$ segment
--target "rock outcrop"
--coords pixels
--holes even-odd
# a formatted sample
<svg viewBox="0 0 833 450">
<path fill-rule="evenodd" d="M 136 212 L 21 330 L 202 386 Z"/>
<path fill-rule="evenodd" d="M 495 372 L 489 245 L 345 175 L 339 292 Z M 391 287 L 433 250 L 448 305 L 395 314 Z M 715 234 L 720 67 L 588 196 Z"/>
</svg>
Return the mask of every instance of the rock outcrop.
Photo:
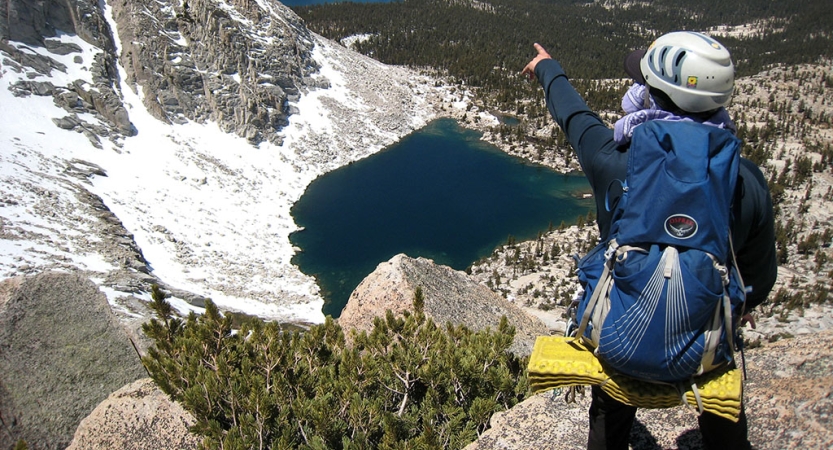
<svg viewBox="0 0 833 450">
<path fill-rule="evenodd" d="M 290 103 L 300 99 L 300 94 L 311 87 L 328 86 L 325 80 L 314 80 L 309 76 L 318 70 L 318 65 L 312 58 L 313 38 L 298 16 L 282 4 L 272 0 L 264 1 L 232 0 L 233 9 L 215 0 L 163 1 L 112 0 L 114 19 L 118 25 L 121 48 L 120 59 L 127 72 L 127 83 L 153 94 L 144 96 L 145 107 L 158 119 L 174 123 L 215 121 L 225 130 L 246 138 L 253 143 L 269 140 L 274 143 L 281 143 L 277 132 L 288 124 L 287 117 L 293 112 Z"/>
<path fill-rule="evenodd" d="M 0 432 L 0 448 L 11 448 L 22 438 L 32 449 L 63 449 L 68 445 L 79 422 L 85 417 L 111 392 L 132 381 L 147 376 L 133 347 L 110 309 L 107 299 L 91 281 L 74 274 L 52 272 L 31 277 L 7 279 L 0 284 L 0 418 L 2 422 Z"/>
<path fill-rule="evenodd" d="M 98 405 L 88 417 L 83 420 L 77 429 L 68 450 L 109 450 L 113 449 L 128 450 L 171 449 L 187 450 L 198 448 L 201 438 L 189 432 L 188 428 L 196 423 L 192 415 L 183 409 L 179 404 L 172 401 L 148 377 L 136 381 L 119 389 Z"/>
<path fill-rule="evenodd" d="M 105 20 L 98 10 L 96 2 L 76 0 L 45 0 L 36 2 L 15 0 L 0 0 L 0 9 L 3 13 L 0 17 L 0 39 L 18 41 L 31 45 L 42 45 L 48 48 L 54 45 L 61 46 L 50 39 L 57 37 L 61 32 L 77 34 L 87 41 L 102 48 L 112 48 L 109 30 Z"/>
<path fill-rule="evenodd" d="M 102 10 L 97 3 L 79 0 L 50 0 L 39 2 L 16 0 L 2 0 L 0 6 L 6 14 L 0 16 L 0 49 L 12 57 L 4 61 L 19 72 L 34 71 L 28 78 L 37 78 L 37 74 L 49 76 L 53 71 L 67 73 L 67 66 L 60 62 L 58 56 L 72 55 L 77 60 L 83 59 L 83 50 L 76 44 L 63 42 L 60 34 L 73 34 L 103 51 L 92 56 L 90 80 L 70 80 L 66 85 L 56 86 L 48 82 L 22 81 L 13 86 L 15 96 L 51 96 L 55 104 L 66 110 L 68 115 L 52 120 L 59 128 L 76 130 L 85 134 L 93 144 L 100 147 L 99 138 L 103 136 L 115 139 L 119 136 L 131 136 L 136 132 L 117 92 L 118 77 L 116 66 L 115 46 L 110 28 Z M 44 47 L 51 56 L 17 46 L 9 45 L 8 41 L 15 41 L 28 45 Z M 92 114 L 108 126 L 102 126 L 80 118 L 79 114 Z"/>
<path fill-rule="evenodd" d="M 433 78 L 404 67 L 387 66 L 308 31 L 296 14 L 276 0 L 107 0 L 0 0 L 0 91 L 14 95 L 2 104 L 1 160 L 12 174 L 0 178 L 0 240 L 21 248 L 20 253 L 0 261 L 0 276 L 9 277 L 51 270 L 79 271 L 103 287 L 127 315 L 147 316 L 138 299 L 156 283 L 176 297 L 200 308 L 208 296 L 230 298 L 224 308 L 286 321 L 320 321 L 321 296 L 315 282 L 291 263 L 292 245 L 288 237 L 296 228 L 289 209 L 315 177 L 377 152 L 436 117 L 435 100 L 446 92 Z M 215 146 L 217 129 L 248 138 L 248 142 L 235 139 Z M 178 214 L 179 203 L 194 207 L 185 226 Z M 131 173 L 134 168 L 145 162 L 152 168 Z"/>
<path fill-rule="evenodd" d="M 766 344 L 746 352 L 746 359 L 748 378 L 744 384 L 745 407 L 749 425 L 749 438 L 754 448 L 761 450 L 806 449 L 833 448 L 833 337 L 833 329 Z M 587 396 L 578 398 L 577 403 L 566 404 L 562 395 L 553 395 L 552 391 L 535 395 L 508 411 L 496 414 L 491 420 L 491 427 L 477 441 L 468 446 L 465 450 L 491 450 L 504 449 L 527 450 L 551 450 L 586 447 L 587 434 L 587 412 L 589 405 L 589 389 L 585 388 Z M 695 412 L 686 406 L 681 406 L 673 409 L 639 410 L 631 435 L 631 449 L 697 449 L 702 445 Z"/>
<path fill-rule="evenodd" d="M 424 298 L 424 312 L 438 324 L 452 323 L 458 325 L 464 325 L 473 330 L 480 330 L 489 327 L 496 329 L 502 316 L 506 316 L 510 324 L 516 328 L 515 340 L 510 350 L 517 354 L 530 355 L 536 336 L 550 333 L 544 324 L 486 287 L 475 282 L 463 272 L 436 264 L 431 260 L 423 258 L 410 258 L 402 253 L 381 264 L 356 287 L 337 322 L 345 329 L 371 330 L 374 317 L 383 316 L 387 310 L 397 313 L 412 309 L 416 289 L 421 287 Z"/>
<path fill-rule="evenodd" d="M 67 68 L 56 57 L 21 49 L 7 42 L 12 41 L 45 48 L 54 55 L 82 54 L 81 47 L 60 41 L 60 33 L 75 34 L 102 51 L 95 56 L 91 83 L 79 79 L 60 86 L 35 81 L 18 83 L 15 87 L 15 96 L 52 96 L 56 105 L 66 109 L 68 116 L 54 119 L 56 127 L 84 132 L 95 146 L 103 136 L 117 141 L 120 136 L 132 136 L 137 132 L 119 95 L 120 83 L 116 62 L 119 58 L 127 74 L 126 82 L 134 90 L 142 89 L 145 106 L 158 119 L 171 123 L 216 121 L 224 130 L 246 138 L 254 144 L 265 140 L 280 144 L 279 131 L 288 124 L 287 117 L 294 112 L 290 103 L 297 101 L 302 93 L 312 88 L 329 86 L 327 79 L 310 77 L 320 68 L 312 57 L 314 38 L 298 16 L 278 1 L 233 0 L 233 9 L 215 0 L 166 1 L 136 0 L 115 0 L 108 2 L 118 29 L 119 42 L 115 42 L 102 3 L 77 0 L 32 2 L 21 0 L 1 0 L 0 5 L 0 49 L 12 57 L 7 62 L 22 71 L 32 69 L 47 76 L 54 70 L 67 73 Z M 80 117 L 89 112 L 110 126 L 103 127 Z"/>
</svg>

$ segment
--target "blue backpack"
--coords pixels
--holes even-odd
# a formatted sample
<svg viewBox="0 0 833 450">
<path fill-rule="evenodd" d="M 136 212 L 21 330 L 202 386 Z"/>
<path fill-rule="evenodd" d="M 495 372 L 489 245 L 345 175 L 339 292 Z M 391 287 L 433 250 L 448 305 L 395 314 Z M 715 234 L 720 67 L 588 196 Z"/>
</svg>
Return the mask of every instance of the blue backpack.
<svg viewBox="0 0 833 450">
<path fill-rule="evenodd" d="M 731 221 L 739 163 L 740 140 L 727 130 L 686 121 L 676 122 L 653 120 L 636 127 L 629 150 L 626 180 L 622 184 L 623 193 L 614 208 L 610 236 L 578 262 L 578 275 L 585 292 L 579 302 L 577 316 L 580 320 L 577 335 L 594 348 L 602 361 L 620 373 L 643 380 L 677 383 L 725 365 L 733 360 L 735 327 L 742 312 L 745 294 L 731 246 Z"/>
</svg>

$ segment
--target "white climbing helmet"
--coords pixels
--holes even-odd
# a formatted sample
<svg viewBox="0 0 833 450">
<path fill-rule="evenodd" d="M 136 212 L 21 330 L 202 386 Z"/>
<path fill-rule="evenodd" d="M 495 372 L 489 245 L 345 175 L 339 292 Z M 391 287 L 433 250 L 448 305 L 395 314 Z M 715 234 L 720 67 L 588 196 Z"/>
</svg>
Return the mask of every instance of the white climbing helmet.
<svg viewBox="0 0 833 450">
<path fill-rule="evenodd" d="M 730 54 L 724 46 L 712 38 L 700 33 L 685 31 L 679 31 L 666 34 L 655 40 L 645 53 L 640 62 L 640 68 L 646 84 L 663 92 L 683 111 L 695 113 L 710 111 L 728 104 L 733 92 L 734 68 Z"/>
</svg>

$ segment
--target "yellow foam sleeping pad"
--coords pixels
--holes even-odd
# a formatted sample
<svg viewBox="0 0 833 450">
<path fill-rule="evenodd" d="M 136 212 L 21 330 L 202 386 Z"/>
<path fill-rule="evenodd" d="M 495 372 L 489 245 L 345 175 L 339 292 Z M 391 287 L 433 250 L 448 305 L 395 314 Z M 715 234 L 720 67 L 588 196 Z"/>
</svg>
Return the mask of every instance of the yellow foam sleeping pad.
<svg viewBox="0 0 833 450">
<path fill-rule="evenodd" d="M 679 386 L 641 381 L 625 376 L 605 367 L 589 347 L 576 338 L 560 336 L 539 336 L 536 340 L 528 365 L 528 374 L 531 390 L 536 393 L 554 388 L 574 386 L 599 385 L 607 394 L 623 403 L 640 408 L 667 408 L 680 405 L 684 396 L 687 403 L 698 409 L 698 394 L 703 410 L 737 422 L 740 413 L 742 390 L 742 379 L 740 370 L 736 368 L 713 371 L 693 379 L 695 386 L 687 386 L 683 395 Z"/>
</svg>

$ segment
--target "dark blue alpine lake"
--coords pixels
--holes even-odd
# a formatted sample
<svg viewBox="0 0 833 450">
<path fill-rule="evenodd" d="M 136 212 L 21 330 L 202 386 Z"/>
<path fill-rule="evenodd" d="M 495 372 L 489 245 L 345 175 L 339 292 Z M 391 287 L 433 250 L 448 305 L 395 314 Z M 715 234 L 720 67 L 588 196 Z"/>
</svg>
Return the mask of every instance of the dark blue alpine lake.
<svg viewBox="0 0 833 450">
<path fill-rule="evenodd" d="M 422 256 L 459 270 L 488 255 L 511 235 L 520 240 L 533 239 L 551 225 L 557 227 L 562 221 L 571 224 L 593 208 L 592 199 L 582 199 L 582 193 L 591 191 L 582 175 L 565 175 L 505 154 L 495 147 L 479 140 L 480 133 L 461 128 L 454 120 L 441 119 L 410 135 L 386 150 L 322 176 L 313 182 L 292 209 L 294 220 L 304 230 L 291 234 L 291 242 L 302 250 L 292 259 L 302 272 L 316 277 L 325 300 L 324 314 L 338 318 L 353 288 L 380 263 L 399 253 L 414 257 Z"/>
</svg>

